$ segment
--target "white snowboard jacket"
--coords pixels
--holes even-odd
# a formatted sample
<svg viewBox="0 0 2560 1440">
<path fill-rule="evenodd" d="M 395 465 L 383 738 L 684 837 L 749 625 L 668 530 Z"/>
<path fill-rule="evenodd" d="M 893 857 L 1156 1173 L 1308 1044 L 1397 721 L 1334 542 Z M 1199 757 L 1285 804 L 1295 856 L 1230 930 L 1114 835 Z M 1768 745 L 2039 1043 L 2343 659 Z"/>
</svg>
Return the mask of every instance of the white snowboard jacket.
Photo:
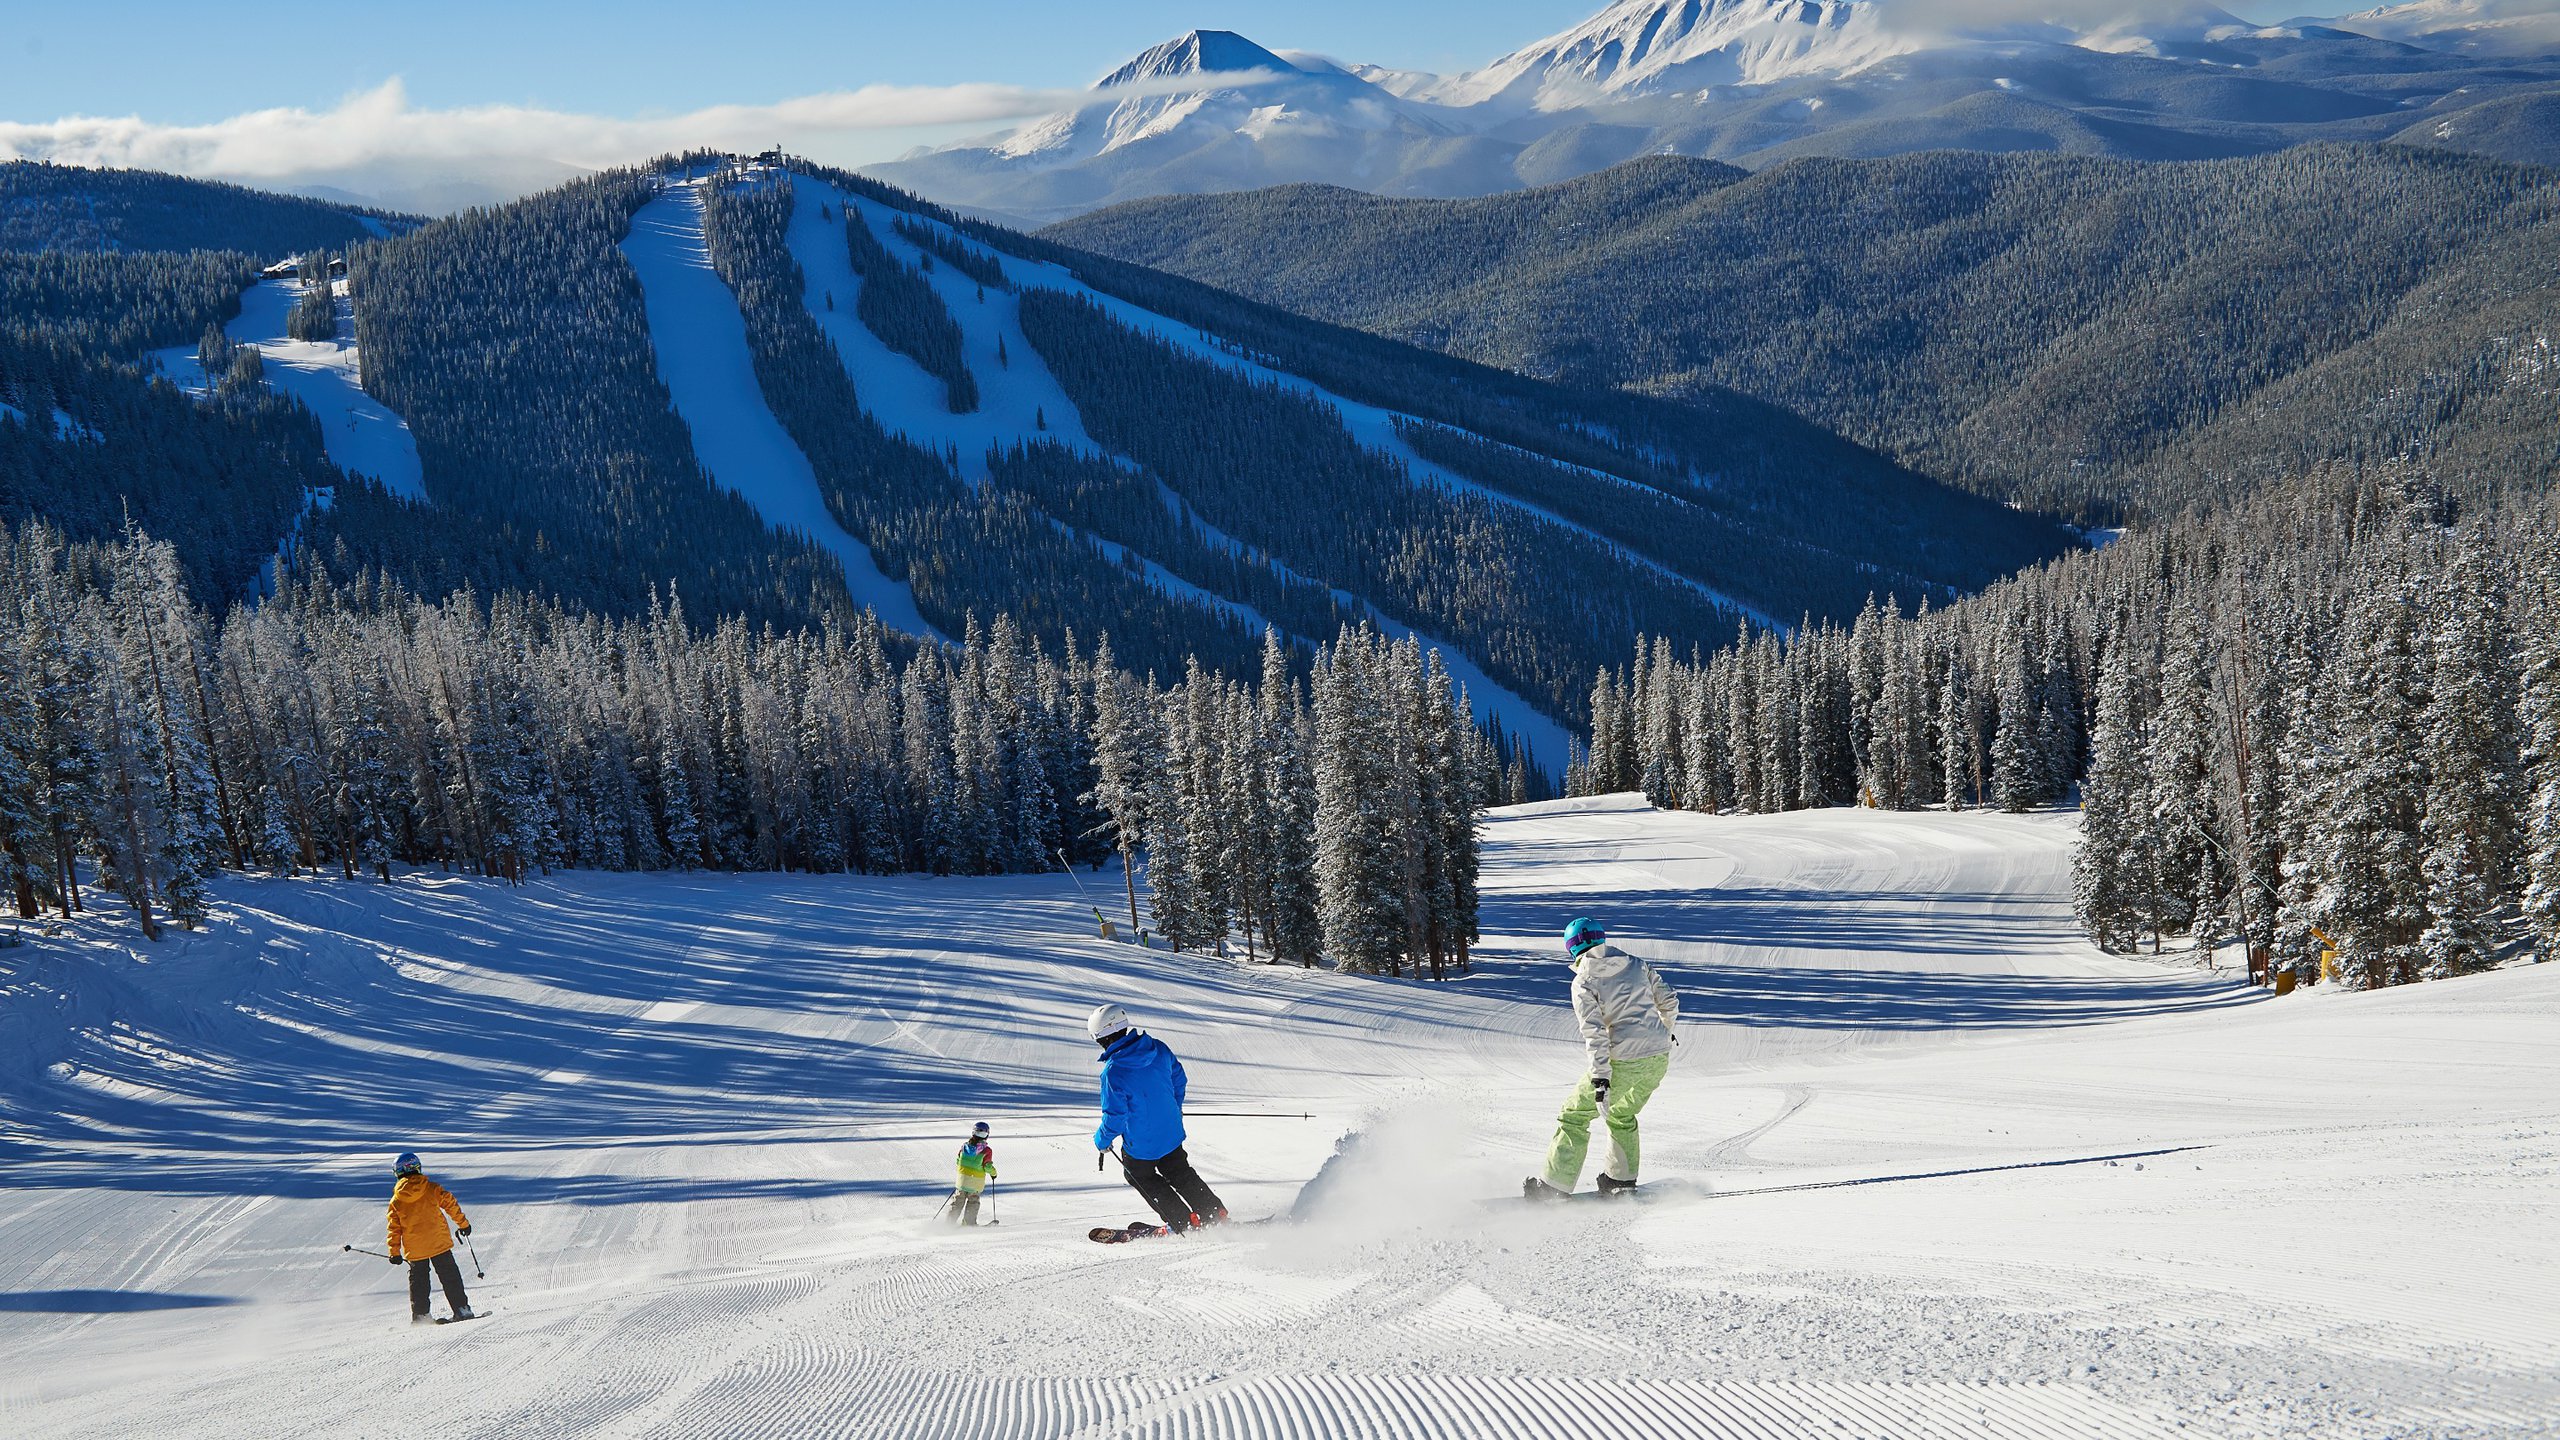
<svg viewBox="0 0 2560 1440">
<path fill-rule="evenodd" d="M 1589 1075 L 1597 1080 L 1611 1077 L 1612 1062 L 1666 1055 L 1672 1051 L 1678 1012 L 1678 996 L 1646 963 L 1605 943 L 1586 951 L 1576 962 L 1572 989 L 1573 1009 L 1589 1055 Z"/>
</svg>

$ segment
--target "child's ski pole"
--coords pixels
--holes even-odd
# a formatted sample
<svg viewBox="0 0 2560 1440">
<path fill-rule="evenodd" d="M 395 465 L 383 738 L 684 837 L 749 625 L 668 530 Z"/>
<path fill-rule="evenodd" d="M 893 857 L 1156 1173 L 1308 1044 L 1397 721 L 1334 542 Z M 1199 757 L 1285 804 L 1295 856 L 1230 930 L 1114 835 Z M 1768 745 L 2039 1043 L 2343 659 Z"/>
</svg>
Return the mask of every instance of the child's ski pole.
<svg viewBox="0 0 2560 1440">
<path fill-rule="evenodd" d="M 349 1244 L 342 1246 L 342 1252 L 362 1253 L 378 1258 L 392 1259 L 387 1253 L 358 1247 Z"/>
<path fill-rule="evenodd" d="M 466 1248 L 473 1258 L 476 1278 L 486 1279 L 485 1272 L 476 1256 L 476 1247 L 472 1245 L 470 1238 L 466 1235 L 464 1237 Z"/>
</svg>

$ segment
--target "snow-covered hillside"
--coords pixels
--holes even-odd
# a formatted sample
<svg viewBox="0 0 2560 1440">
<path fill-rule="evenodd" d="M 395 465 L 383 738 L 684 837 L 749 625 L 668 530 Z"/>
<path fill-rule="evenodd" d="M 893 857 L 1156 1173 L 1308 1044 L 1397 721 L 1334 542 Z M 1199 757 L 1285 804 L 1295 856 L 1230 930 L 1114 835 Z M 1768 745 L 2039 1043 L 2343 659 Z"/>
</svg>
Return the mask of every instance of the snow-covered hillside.
<svg viewBox="0 0 2560 1440">
<path fill-rule="evenodd" d="M 924 621 L 907 586 L 882 574 L 868 547 L 845 531 L 827 507 L 809 462 L 771 410 L 760 388 L 737 300 L 711 264 L 703 232 L 703 203 L 697 182 L 670 184 L 635 217 L 623 249 L 642 288 L 660 378 L 690 430 L 695 451 L 714 480 L 739 494 L 774 528 L 808 537 L 840 562 L 851 595 L 895 629 L 919 636 L 937 633 Z"/>
<path fill-rule="evenodd" d="M 902 220 L 976 251 L 943 221 L 898 210 L 816 179 L 795 176 L 790 248 L 807 284 L 804 303 L 841 358 L 865 408 L 887 429 L 933 449 L 957 454 L 961 474 L 973 484 L 986 480 L 991 452 L 1043 439 L 1130 464 L 1089 437 L 1079 412 L 1020 325 L 1020 290 L 1045 289 L 1075 295 L 1101 306 L 1118 321 L 1211 363 L 1318 398 L 1332 407 L 1359 443 L 1401 459 L 1423 481 L 1512 501 L 1424 460 L 1397 433 L 1392 412 L 1348 400 L 1303 379 L 1259 365 L 1204 333 L 1094 289 L 1058 265 L 982 250 L 1012 288 L 988 290 L 947 265 L 928 271 L 927 279 L 962 332 L 962 356 L 979 388 L 979 408 L 959 416 L 949 412 L 941 382 L 873 335 L 853 314 L 861 280 L 850 267 L 840 225 L 858 218 L 900 264 L 927 265 L 931 258 L 896 228 Z M 1568 751 L 1565 731 L 1525 699 L 1494 681 L 1455 644 L 1422 635 L 1469 692 L 1482 716 L 1499 718 L 1507 733 L 1522 738 L 1540 764 L 1561 775 Z M 1138 556 L 1153 585 L 1180 601 L 1239 615 L 1259 629 L 1266 621 L 1241 601 L 1178 580 L 1151 557 Z M 1371 619 L 1398 637 L 1419 633 L 1369 606 Z M 1742 608 L 1688 579 L 1672 577 L 1718 604 Z M 1195 519 L 1218 543 L 1239 554 L 1246 549 Z M 1553 523 L 1580 531 L 1582 527 L 1522 504 Z M 1167 491 L 1166 502 L 1179 513 L 1180 501 Z M 1330 636 L 1297 636 L 1312 645 Z"/>
<path fill-rule="evenodd" d="M 329 460 L 351 474 L 373 477 L 392 493 L 414 500 L 427 499 L 418 449 L 406 420 L 364 391 L 350 305 L 343 281 L 337 283 L 337 338 L 329 341 L 300 341 L 287 335 L 287 318 L 302 293 L 302 282 L 291 279 L 264 279 L 243 294 L 241 314 L 223 328 L 231 341 L 258 347 L 267 385 L 300 401 L 318 418 Z M 198 391 L 210 388 L 192 345 L 153 352 L 161 371 L 181 386 Z"/>
<path fill-rule="evenodd" d="M 2445 1436 L 2537 1433 L 2560 1414 L 2557 970 L 2540 968 L 2373 994 L 2259 998 L 2226 979 L 2096 955 L 2077 940 L 2067 907 L 2069 817 L 1818 812 L 1754 819 L 1656 814 L 1618 798 L 1503 811 L 1489 825 L 1481 971 L 1447 986 L 1256 968 L 1099 942 L 1079 881 L 560 876 L 515 889 L 458 880 L 227 882 L 215 928 L 135 955 L 106 924 L 0 951 L 1 1430 L 43 1435 L 407 1433 L 1018 1436 Z M 1646 1120 L 1648 1205 L 1532 1211 L 1510 1200 L 1579 1064 L 1553 935 L 1575 913 L 1596 913 L 1685 992 L 1684 1046 Z M 1082 1230 L 1137 1217 L 1136 1198 L 1092 1168 L 1092 1053 L 1078 1019 L 1098 999 L 1123 1002 L 1190 1062 L 1193 1108 L 1313 1118 L 1197 1118 L 1192 1153 L 1242 1219 L 1297 1219 L 1103 1250 Z M 379 1244 L 389 1156 L 414 1146 L 472 1212 L 487 1322 L 413 1331 Z M 953 1233 L 927 1224 L 972 1119 L 996 1129 L 995 1228 Z M 1082 877 L 1107 910 L 1119 877 Z"/>
</svg>

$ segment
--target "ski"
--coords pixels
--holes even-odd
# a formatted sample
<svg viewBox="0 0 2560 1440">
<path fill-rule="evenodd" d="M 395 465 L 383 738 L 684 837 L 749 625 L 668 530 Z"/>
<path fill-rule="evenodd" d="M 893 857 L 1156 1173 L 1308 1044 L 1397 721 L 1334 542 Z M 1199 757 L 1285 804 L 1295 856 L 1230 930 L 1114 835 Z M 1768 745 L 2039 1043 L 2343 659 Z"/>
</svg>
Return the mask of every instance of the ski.
<svg viewBox="0 0 2560 1440">
<path fill-rule="evenodd" d="M 472 1314 L 465 1316 L 446 1316 L 436 1318 L 435 1323 L 440 1326 L 486 1318 L 494 1312 L 485 1310 L 475 1310 Z"/>
<path fill-rule="evenodd" d="M 1141 1222 L 1122 1227 L 1096 1227 L 1089 1231 L 1088 1238 L 1096 1243 L 1113 1244 L 1126 1243 L 1133 1240 L 1165 1236 L 1172 1233 L 1168 1227 L 1158 1224 Z"/>
</svg>

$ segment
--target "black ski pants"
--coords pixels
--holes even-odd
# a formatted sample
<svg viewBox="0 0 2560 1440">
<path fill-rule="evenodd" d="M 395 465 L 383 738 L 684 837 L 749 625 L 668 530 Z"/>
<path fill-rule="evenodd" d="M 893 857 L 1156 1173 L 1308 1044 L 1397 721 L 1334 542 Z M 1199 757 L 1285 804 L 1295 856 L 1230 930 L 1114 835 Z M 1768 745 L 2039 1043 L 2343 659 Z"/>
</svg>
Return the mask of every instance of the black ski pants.
<svg viewBox="0 0 2560 1440">
<path fill-rule="evenodd" d="M 455 1312 L 468 1308 L 468 1300 L 459 1266 L 451 1250 L 426 1259 L 409 1261 L 409 1285 L 412 1316 L 428 1314 L 430 1309 L 430 1267 L 441 1284 L 447 1301 Z"/>
<path fill-rule="evenodd" d="M 1126 1179 L 1171 1230 L 1182 1231 L 1197 1223 L 1213 1223 L 1225 1217 L 1224 1205 L 1193 1168 L 1184 1149 L 1180 1147 L 1155 1160 L 1124 1159 Z"/>
</svg>

